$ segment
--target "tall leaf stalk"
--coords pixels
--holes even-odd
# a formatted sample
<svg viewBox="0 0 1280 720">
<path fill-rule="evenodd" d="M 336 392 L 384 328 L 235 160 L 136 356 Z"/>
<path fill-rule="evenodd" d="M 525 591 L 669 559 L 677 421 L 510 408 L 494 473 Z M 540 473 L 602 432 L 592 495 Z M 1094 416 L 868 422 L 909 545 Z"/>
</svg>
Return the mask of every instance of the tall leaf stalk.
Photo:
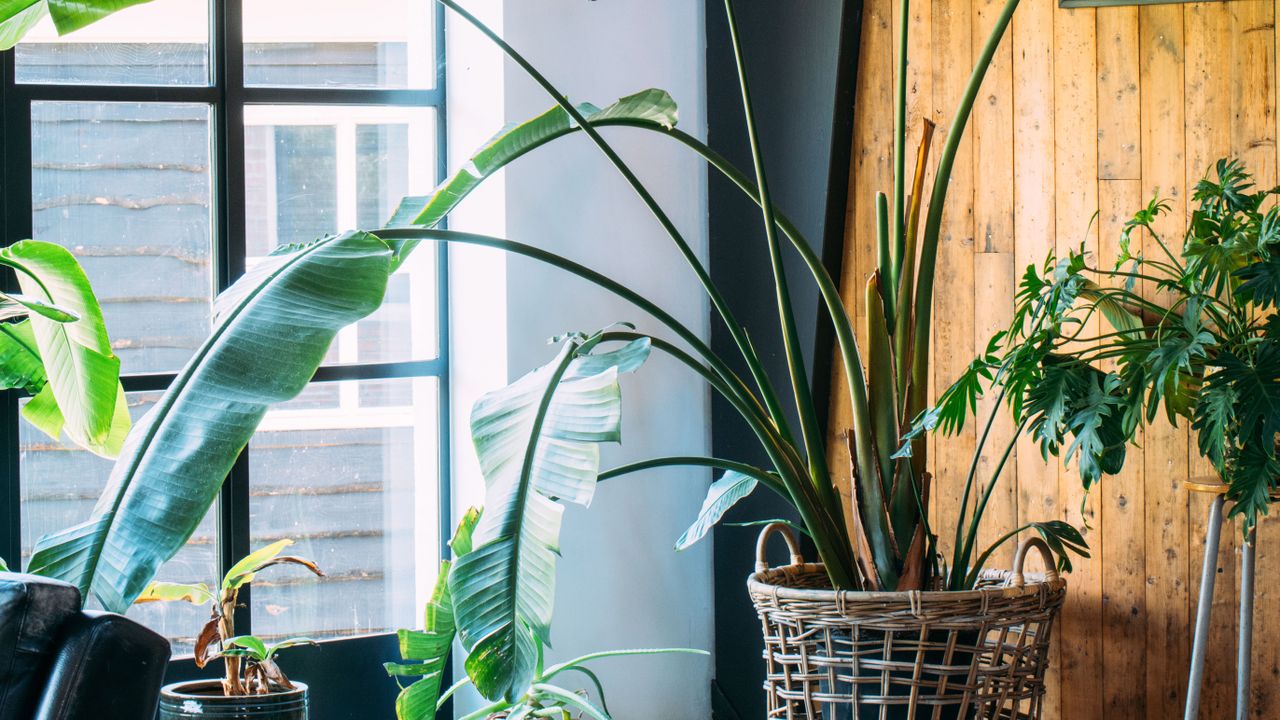
<svg viewBox="0 0 1280 720">
<path fill-rule="evenodd" d="M 721 358 L 667 313 L 625 287 L 562 257 L 504 240 L 431 229 L 466 193 L 451 192 L 410 199 L 397 215 L 400 227 L 379 232 L 381 236 L 407 245 L 424 240 L 486 244 L 538 258 L 595 282 L 651 314 L 689 346 L 691 353 L 654 337 L 653 350 L 671 355 L 703 378 L 740 413 L 770 459 L 771 469 L 755 468 L 731 478 L 772 478 L 767 484 L 795 507 L 835 588 L 900 591 L 930 587 L 940 580 L 932 552 L 937 543 L 927 518 L 930 483 L 926 443 L 911 427 L 927 408 L 932 296 L 939 241 L 951 171 L 981 83 L 1019 2 L 1008 0 L 978 58 L 942 148 L 932 189 L 925 198 L 924 184 L 933 125 L 927 122 L 911 176 L 906 175 L 906 21 L 899 24 L 892 200 L 881 194 L 878 265 L 866 288 L 867 348 L 859 347 L 851 315 L 812 245 L 773 204 L 733 0 L 725 1 L 725 15 L 735 59 L 754 180 L 694 137 L 675 129 L 673 103 L 669 121 L 654 121 L 662 101 L 642 92 L 604 110 L 574 103 L 523 56 L 455 0 L 438 0 L 494 42 L 550 95 L 557 108 L 564 118 L 557 130 L 533 137 L 530 123 L 509 127 L 472 159 L 480 174 L 466 181 L 477 183 L 503 165 L 559 137 L 582 132 L 623 176 L 680 252 L 729 335 L 748 378 L 738 377 L 729 358 Z M 760 207 L 791 394 L 786 407 L 769 381 L 761 361 L 706 268 L 643 183 L 599 131 L 605 127 L 626 127 L 664 134 L 698 153 Z M 785 268 L 784 238 L 814 278 L 834 330 L 852 409 L 851 467 L 832 469 L 800 347 Z M 699 522 L 718 520 L 741 493 L 712 488 L 723 504 L 709 497 Z M 848 524 L 839 487 L 850 481 L 853 523 Z M 731 461 L 703 458 L 683 458 L 689 465 L 727 468 Z M 625 113 L 643 96 L 656 105 L 645 113 Z M 655 466 L 642 463 L 606 473 L 612 477 Z M 971 536 L 983 513 L 975 512 L 961 536 Z"/>
<path fill-rule="evenodd" d="M 1067 552 L 1084 553 L 1083 539 L 1064 522 L 1036 523 L 1012 530 L 979 555 L 971 547 L 998 472 L 956 530 L 957 545 L 965 548 L 949 566 L 936 556 L 937 538 L 928 519 L 930 483 L 924 437 L 938 411 L 926 411 L 932 290 L 948 180 L 979 86 L 1019 1 L 1009 0 L 981 54 L 947 136 L 928 201 L 923 194 L 933 125 L 926 121 L 910 185 L 906 173 L 906 21 L 900 25 L 893 196 L 877 196 L 878 265 L 865 287 L 865 353 L 839 290 L 810 244 L 772 200 L 733 0 L 725 0 L 725 17 L 734 54 L 754 179 L 697 139 L 676 129 L 677 110 L 668 93 L 650 88 L 603 108 L 573 103 L 523 56 L 454 0 L 438 0 L 495 43 L 549 94 L 556 106 L 533 119 L 505 127 L 430 196 L 406 198 L 386 228 L 376 231 L 402 257 L 423 241 L 459 243 L 500 249 L 544 262 L 597 284 L 657 320 L 679 343 L 629 327 L 563 337 L 557 360 L 484 397 L 473 411 L 473 434 L 486 484 L 486 512 L 473 546 L 440 576 L 441 587 L 451 595 L 470 682 L 497 707 L 527 699 L 541 669 L 555 572 L 548 548 L 557 547 L 561 501 L 585 504 L 598 482 L 658 468 L 684 466 L 723 470 L 676 549 L 691 546 L 743 498 L 762 485 L 792 504 L 835 589 L 852 590 L 966 589 L 975 586 L 982 565 L 997 547 L 1028 528 L 1041 533 L 1068 567 Z M 435 228 L 479 183 L 529 152 L 576 133 L 583 133 L 622 175 L 680 252 L 733 342 L 738 357 L 724 359 L 665 309 L 609 277 L 551 252 L 503 239 Z M 640 179 L 601 134 L 606 126 L 663 134 L 698 154 L 759 206 L 788 375 L 790 407 L 784 407 L 752 345 L 700 259 Z M 702 378 L 733 407 L 759 442 L 772 467 L 759 468 L 728 458 L 667 456 L 600 471 L 594 444 L 619 441 L 617 372 L 636 370 L 650 351 L 665 354 Z M 849 468 L 832 468 L 801 351 L 785 266 L 784 238 L 812 275 L 835 333 L 852 409 Z M 402 692 L 402 720 L 417 718 L 443 702 L 438 679 L 428 674 Z M 976 492 L 976 462 L 966 481 L 966 500 Z M 576 453 L 579 462 L 554 468 L 556 456 Z M 840 489 L 847 481 L 851 491 L 850 524 Z M 583 382 L 608 393 L 585 400 Z M 626 361 L 628 347 L 646 350 Z M 746 368 L 747 379 L 734 372 L 735 362 Z"/>
</svg>

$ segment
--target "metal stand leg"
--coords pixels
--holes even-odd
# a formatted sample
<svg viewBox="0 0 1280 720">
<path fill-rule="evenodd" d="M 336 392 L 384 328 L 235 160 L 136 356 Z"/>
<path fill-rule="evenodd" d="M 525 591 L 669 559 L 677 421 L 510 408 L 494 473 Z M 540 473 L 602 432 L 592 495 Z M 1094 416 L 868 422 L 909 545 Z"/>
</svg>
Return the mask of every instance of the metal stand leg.
<svg viewBox="0 0 1280 720">
<path fill-rule="evenodd" d="M 1256 546 L 1256 529 L 1249 533 L 1247 543 L 1243 550 L 1241 570 L 1241 589 L 1239 625 L 1237 690 L 1236 701 L 1236 720 L 1244 720 L 1248 717 L 1251 682 L 1251 655 L 1253 624 L 1254 590 Z"/>
<path fill-rule="evenodd" d="M 1196 622 L 1184 720 L 1197 720 L 1205 660 L 1207 639 L 1209 628 L 1220 538 L 1224 498 L 1220 494 L 1215 496 L 1211 504 L 1205 542 L 1205 548 L 1196 618 Z"/>
</svg>

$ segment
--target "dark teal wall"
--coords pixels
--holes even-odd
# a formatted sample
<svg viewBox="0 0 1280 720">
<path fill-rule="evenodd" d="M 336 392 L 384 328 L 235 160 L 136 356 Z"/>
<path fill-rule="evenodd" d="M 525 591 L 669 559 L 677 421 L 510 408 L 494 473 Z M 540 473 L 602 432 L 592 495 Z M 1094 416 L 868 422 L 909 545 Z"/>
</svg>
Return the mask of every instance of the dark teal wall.
<svg viewBox="0 0 1280 720">
<path fill-rule="evenodd" d="M 791 218 L 837 273 L 851 133 L 852 91 L 860 0 L 735 0 L 774 202 Z M 715 281 L 750 334 L 781 395 L 788 386 L 770 267 L 758 210 L 733 187 L 712 174 L 709 195 L 711 272 Z M 760 627 L 746 594 L 745 579 L 753 564 L 754 529 L 721 527 L 715 534 L 716 677 L 712 700 L 717 720 L 764 718 Z M 707 0 L 707 69 L 709 136 L 711 144 L 747 171 L 751 165 L 722 0 Z M 819 323 L 817 287 L 793 251 L 786 250 L 787 271 L 803 346 L 817 396 L 825 399 L 829 382 L 831 342 L 828 323 Z M 763 454 L 731 407 L 717 398 L 713 405 L 713 448 L 716 456 L 766 464 Z M 733 511 L 729 522 L 787 516 L 788 505 L 763 488 Z M 713 347 L 724 358 L 736 354 L 723 324 L 713 324 Z"/>
</svg>

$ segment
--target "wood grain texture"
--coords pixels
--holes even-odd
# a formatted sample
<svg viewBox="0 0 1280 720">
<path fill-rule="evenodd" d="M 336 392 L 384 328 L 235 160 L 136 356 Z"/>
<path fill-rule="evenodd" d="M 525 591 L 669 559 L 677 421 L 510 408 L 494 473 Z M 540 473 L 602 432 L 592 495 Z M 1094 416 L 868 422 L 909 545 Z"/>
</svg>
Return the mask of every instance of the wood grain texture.
<svg viewBox="0 0 1280 720">
<path fill-rule="evenodd" d="M 1054 194 L 1057 232 L 1056 245 L 1058 258 L 1081 250 L 1096 259 L 1098 248 L 1097 225 L 1088 221 L 1098 211 L 1098 136 L 1096 11 L 1091 8 L 1058 11 L 1054 19 L 1054 88 L 1056 189 Z M 1092 559 L 1079 562 L 1071 579 L 1072 590 L 1063 609 L 1060 627 L 1062 635 L 1061 664 L 1064 677 L 1070 678 L 1070 691 L 1062 694 L 1063 718 L 1100 717 L 1103 705 L 1103 665 L 1101 623 L 1102 574 L 1100 564 Z M 1065 520 L 1081 528 L 1086 540 L 1092 547 L 1100 547 L 1103 530 L 1099 523 L 1097 495 L 1086 495 L 1076 463 L 1060 469 L 1058 491 Z M 1084 337 L 1097 336 L 1098 325 L 1096 316 L 1088 320 Z"/>
<path fill-rule="evenodd" d="M 997 51 L 979 94 L 972 119 L 974 202 L 974 304 L 989 311 L 975 316 L 972 355 L 981 352 L 995 333 L 1006 328 L 1011 320 L 1016 280 L 1014 245 L 1014 196 L 1009 191 L 1014 181 L 1014 149 L 1010 139 L 1013 133 L 1013 41 L 1007 36 Z M 985 548 L 1018 523 L 1017 486 L 1006 478 L 999 478 L 986 511 L 992 520 L 980 528 L 978 538 Z M 977 476 L 982 484 L 991 483 L 997 465 L 1014 434 L 1014 428 L 1008 412 L 999 412 L 978 464 Z M 990 33 L 1004 4 L 1001 0 L 973 0 L 973 47 L 980 47 Z M 1010 543 L 991 559 L 995 564 L 1010 565 L 1016 545 Z M 991 413 L 994 398 L 985 398 L 979 402 L 978 417 L 985 418 Z"/>
<path fill-rule="evenodd" d="M 1146 603 L 1144 458 L 1141 446 L 1129 446 L 1123 473 L 1105 479 L 1098 488 L 1099 526 L 1104 529 L 1100 543 L 1093 545 L 1094 564 L 1100 564 L 1102 587 L 1101 607 L 1102 673 L 1103 717 L 1140 718 L 1146 715 L 1145 686 L 1133 680 L 1144 676 L 1146 660 Z M 1113 267 L 1120 254 L 1119 241 L 1123 225 L 1141 203 L 1141 182 L 1133 180 L 1099 180 L 1099 267 Z M 1131 252 L 1142 251 L 1142 247 L 1130 247 Z M 1105 101 L 1099 93 L 1100 105 Z"/>
<path fill-rule="evenodd" d="M 1221 50 L 1232 43 L 1232 11 L 1227 3 L 1197 3 L 1184 9 L 1186 140 L 1186 187 L 1192 188 L 1216 159 L 1232 152 L 1232 109 L 1228 64 L 1221 61 Z M 1216 565 L 1215 592 L 1210 632 L 1213 637 L 1234 637 L 1237 629 L 1239 533 L 1232 524 L 1224 528 Z M 1200 717 L 1208 720 L 1222 715 L 1221 709 L 1234 707 L 1236 650 L 1230 643 L 1218 642 L 1208 648 Z M 1203 561 L 1203 545 L 1194 541 L 1205 536 L 1211 496 L 1191 493 L 1189 513 L 1191 544 L 1189 551 L 1189 594 L 1194 612 L 1200 589 L 1200 571 Z M 1211 465 L 1199 457 L 1193 441 L 1189 451 L 1189 474 L 1194 477 L 1214 474 Z"/>
<path fill-rule="evenodd" d="M 1240 155 L 1265 187 L 1277 183 L 1276 0 L 1231 1 L 1064 10 L 1049 2 L 1024 2 L 978 99 L 967 144 L 956 166 L 944 227 L 935 300 L 933 391 L 951 382 L 993 330 L 1007 320 L 1006 308 L 1026 267 L 1083 242 L 1099 263 L 1115 259 L 1122 222 L 1156 194 L 1173 202 L 1157 229 L 1171 248 L 1181 244 L 1193 185 L 1218 156 Z M 1181 717 L 1207 502 L 1187 496 L 1182 480 L 1207 470 L 1184 423 L 1150 428 L 1121 476 L 1105 478 L 1085 505 L 1094 559 L 1079 563 L 1051 660 L 1046 719 Z M 849 234 L 842 290 L 853 309 L 873 260 L 872 199 L 891 184 L 892 36 L 899 0 L 867 0 Z M 911 165 L 920 117 L 929 116 L 939 123 L 939 146 L 996 4 L 987 0 L 916 0 L 909 16 L 913 62 L 908 71 Z M 1063 517 L 1079 524 L 1082 495 L 1074 470 L 1042 460 L 1035 444 L 1022 440 L 982 538 L 1011 523 Z M 1233 702 L 1239 530 L 1234 523 L 1224 530 L 1202 718 L 1228 717 Z M 1280 717 L 1280 614 L 1267 610 L 1278 598 L 1265 581 L 1280 572 L 1280 523 L 1264 521 L 1260 540 L 1252 718 Z M 935 439 L 931 463 L 944 545 L 975 439 L 971 436 Z M 838 376 L 831 423 L 833 436 L 849 425 Z M 1148 254 L 1160 251 L 1150 238 L 1139 239 Z"/>
<path fill-rule="evenodd" d="M 973 313 L 951 311 L 950 307 L 962 308 L 974 306 L 974 214 L 975 200 L 973 136 L 967 135 L 958 152 L 953 168 L 949 198 L 940 233 L 935 288 L 935 307 L 943 310 L 934 313 L 932 374 L 934 388 L 946 387 L 962 373 L 973 357 L 975 317 Z M 975 14 L 969 1 L 933 0 L 932 10 L 933 64 L 933 87 L 935 114 L 939 134 L 944 136 L 951 131 L 952 114 L 964 91 L 972 63 Z M 975 443 L 974 426 L 970 423 L 954 437 L 937 439 L 931 461 L 934 471 L 934 496 L 937 508 L 936 527 L 954 529 L 965 478 L 968 472 Z M 938 548 L 949 558 L 954 544 L 953 531 L 942 531 Z"/>
<path fill-rule="evenodd" d="M 1021 7 L 1012 20 L 1014 117 L 1013 143 L 1015 176 L 1012 191 L 1014 202 L 1015 269 L 1018 279 L 1030 264 L 1039 267 L 1056 248 L 1055 165 L 1051 160 L 1055 128 L 1054 105 L 1054 20 L 1057 13 L 1052 3 L 1033 2 Z M 1061 517 L 1064 506 L 1058 502 L 1058 468 L 1056 463 L 1045 462 L 1036 443 L 1026 436 L 1019 439 L 1015 467 L 1005 481 L 1017 486 L 1019 525 Z M 1052 640 L 1046 683 L 1045 720 L 1058 720 L 1062 717 L 1061 668 L 1061 632 Z"/>
</svg>

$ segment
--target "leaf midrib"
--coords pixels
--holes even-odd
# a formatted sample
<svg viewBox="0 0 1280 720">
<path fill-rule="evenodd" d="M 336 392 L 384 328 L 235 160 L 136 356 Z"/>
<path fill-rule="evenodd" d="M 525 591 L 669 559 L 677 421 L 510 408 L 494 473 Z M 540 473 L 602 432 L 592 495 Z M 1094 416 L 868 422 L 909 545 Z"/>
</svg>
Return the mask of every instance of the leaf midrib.
<svg viewBox="0 0 1280 720">
<path fill-rule="evenodd" d="M 166 416 L 213 348 L 240 316 L 264 290 L 305 258 L 338 241 L 352 236 L 340 235 L 329 239 L 316 242 L 311 248 L 300 251 L 296 256 L 271 273 L 239 303 L 199 349 L 170 386 L 170 390 L 162 398 L 162 402 L 153 409 L 158 418 Z M 103 514 L 110 519 L 96 533 L 88 568 L 86 589 L 91 589 L 96 577 L 96 571 L 106 540 L 113 531 L 115 518 L 122 502 L 148 449 L 158 433 L 162 423 L 156 422 L 151 424 L 138 446 L 130 465 L 124 474 L 122 482 L 109 510 Z"/>
</svg>

